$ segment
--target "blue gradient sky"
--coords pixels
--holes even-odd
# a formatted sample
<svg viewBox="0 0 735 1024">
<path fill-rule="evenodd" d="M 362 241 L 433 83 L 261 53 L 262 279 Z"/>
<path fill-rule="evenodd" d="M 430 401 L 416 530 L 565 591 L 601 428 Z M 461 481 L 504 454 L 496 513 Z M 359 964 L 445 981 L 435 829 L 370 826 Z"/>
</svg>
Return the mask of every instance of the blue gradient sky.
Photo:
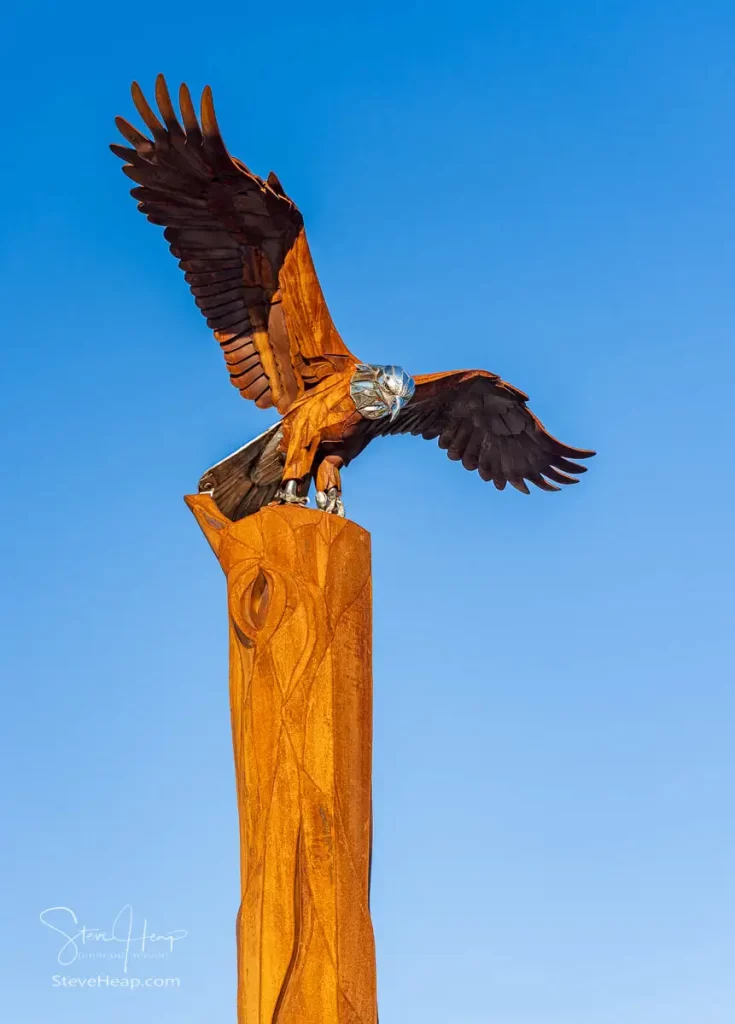
<svg viewBox="0 0 735 1024">
<path fill-rule="evenodd" d="M 345 475 L 347 512 L 373 533 L 375 597 L 375 908 L 382 1024 L 732 1024 L 735 1014 L 733 750 L 731 378 L 733 374 L 735 10 L 726 0 L 385 4 L 367 5 L 26 4 L 3 16 L 2 329 L 4 526 L 1 537 L 4 702 L 0 742 L 4 825 L 0 1005 L 9 1024 L 188 1024 L 234 1020 L 234 941 L 238 852 L 228 713 L 224 579 L 182 500 L 204 469 L 272 422 L 238 397 L 159 231 L 138 215 L 109 143 L 115 114 L 130 116 L 129 79 L 212 84 L 228 146 L 261 174 L 273 167 L 305 214 L 315 258 L 337 326 L 362 359 L 401 363 L 414 372 L 484 365 L 523 388 L 553 434 L 600 452 L 580 486 L 555 495 L 499 493 L 448 461 L 435 445 L 408 438 L 378 442 Z M 180 991 L 60 991 L 51 985 L 59 939 L 37 919 L 45 907 L 71 906 L 84 924 L 106 927 L 126 903 L 155 930 L 188 930 L 163 967 L 135 971 L 181 977 Z"/>
</svg>

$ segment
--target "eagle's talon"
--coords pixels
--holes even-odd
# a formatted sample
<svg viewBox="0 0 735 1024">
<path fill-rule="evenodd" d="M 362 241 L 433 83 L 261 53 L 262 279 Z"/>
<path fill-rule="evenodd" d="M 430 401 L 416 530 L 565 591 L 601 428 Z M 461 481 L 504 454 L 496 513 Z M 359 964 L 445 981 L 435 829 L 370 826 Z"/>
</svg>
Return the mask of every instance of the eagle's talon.
<svg viewBox="0 0 735 1024">
<path fill-rule="evenodd" d="M 282 504 L 294 505 L 300 507 L 306 507 L 309 502 L 308 496 L 299 496 L 296 490 L 296 486 L 295 481 L 288 481 L 274 494 L 273 504 Z"/>
<path fill-rule="evenodd" d="M 316 491 L 316 503 L 318 508 L 326 513 L 335 514 L 341 517 L 345 518 L 345 511 L 340 492 L 335 486 L 327 491 Z"/>
</svg>

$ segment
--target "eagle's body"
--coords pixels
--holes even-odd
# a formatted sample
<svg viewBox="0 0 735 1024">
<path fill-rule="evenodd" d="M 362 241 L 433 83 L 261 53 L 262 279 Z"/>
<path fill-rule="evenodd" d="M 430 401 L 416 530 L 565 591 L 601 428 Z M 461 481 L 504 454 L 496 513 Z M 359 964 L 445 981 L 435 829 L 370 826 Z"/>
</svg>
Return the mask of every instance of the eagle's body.
<svg viewBox="0 0 735 1024">
<path fill-rule="evenodd" d="M 312 478 L 316 481 L 318 507 L 343 515 L 340 470 L 378 435 L 408 432 L 436 439 L 452 458 L 503 490 L 507 482 L 528 494 L 527 480 L 544 490 L 559 490 L 552 483 L 577 483 L 569 473 L 585 472 L 572 459 L 590 457 L 594 452 L 567 447 L 550 435 L 526 406 L 527 395 L 486 370 L 458 371 L 411 377 L 399 367 L 363 364 L 345 345 L 332 322 L 312 263 L 301 215 L 272 173 L 263 181 L 227 153 L 217 124 L 209 88 L 203 93 L 200 125 L 185 85 L 180 92 L 183 129 L 176 116 L 163 77 L 158 77 L 155 92 L 163 123 L 153 112 L 136 84 L 132 95 L 152 140 L 118 117 L 117 125 L 133 148 L 113 146 L 112 150 L 128 162 L 123 170 L 139 185 L 131 191 L 149 220 L 162 226 L 200 308 L 222 348 L 233 385 L 261 408 L 275 406 L 283 417 L 280 423 L 208 471 L 200 482 L 230 518 L 239 519 L 271 501 L 304 503 Z"/>
</svg>

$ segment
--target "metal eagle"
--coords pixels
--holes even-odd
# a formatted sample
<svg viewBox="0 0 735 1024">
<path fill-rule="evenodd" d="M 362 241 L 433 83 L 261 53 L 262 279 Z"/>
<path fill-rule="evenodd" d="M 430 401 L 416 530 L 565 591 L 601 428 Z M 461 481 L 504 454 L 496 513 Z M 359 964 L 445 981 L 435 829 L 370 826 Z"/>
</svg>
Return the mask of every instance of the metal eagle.
<svg viewBox="0 0 735 1024">
<path fill-rule="evenodd" d="M 126 162 L 122 171 L 137 184 L 131 193 L 150 222 L 166 227 L 164 234 L 200 309 L 221 346 L 233 386 L 260 408 L 276 407 L 283 420 L 205 473 L 198 486 L 211 494 L 222 513 L 235 521 L 272 502 L 304 504 L 313 478 L 318 508 L 344 516 L 340 471 L 379 435 L 409 433 L 437 441 L 450 457 L 502 490 L 508 483 L 528 495 L 527 481 L 545 491 L 557 491 L 586 470 L 574 461 L 596 453 L 565 445 L 549 434 L 527 406 L 528 395 L 486 370 L 459 370 L 412 377 L 400 367 L 361 363 L 345 345 L 332 322 L 311 258 L 300 213 L 272 172 L 263 181 L 226 150 L 217 122 L 210 87 L 204 89 L 198 121 L 188 87 L 180 86 L 181 123 L 176 114 L 163 76 L 157 77 L 155 92 L 161 118 L 154 113 L 136 82 L 132 87 L 133 102 L 152 137 L 148 137 L 120 117 L 115 122 L 130 146 L 111 145 L 112 151 Z"/>
</svg>

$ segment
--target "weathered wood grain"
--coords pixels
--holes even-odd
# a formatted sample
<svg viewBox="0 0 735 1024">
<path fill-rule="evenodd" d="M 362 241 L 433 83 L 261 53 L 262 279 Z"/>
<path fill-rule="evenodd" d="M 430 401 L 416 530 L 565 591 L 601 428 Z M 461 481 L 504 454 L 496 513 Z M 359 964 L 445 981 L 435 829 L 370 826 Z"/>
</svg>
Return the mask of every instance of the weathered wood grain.
<svg viewBox="0 0 735 1024">
<path fill-rule="evenodd" d="M 185 498 L 227 575 L 230 634 L 230 693 L 240 826 L 242 899 L 238 920 L 238 1024 L 377 1024 L 377 1007 L 374 941 L 369 906 L 371 830 L 372 690 L 371 661 L 371 576 L 369 535 L 354 523 L 334 516 L 295 507 L 269 507 L 234 524 L 223 516 L 208 494 Z"/>
</svg>

